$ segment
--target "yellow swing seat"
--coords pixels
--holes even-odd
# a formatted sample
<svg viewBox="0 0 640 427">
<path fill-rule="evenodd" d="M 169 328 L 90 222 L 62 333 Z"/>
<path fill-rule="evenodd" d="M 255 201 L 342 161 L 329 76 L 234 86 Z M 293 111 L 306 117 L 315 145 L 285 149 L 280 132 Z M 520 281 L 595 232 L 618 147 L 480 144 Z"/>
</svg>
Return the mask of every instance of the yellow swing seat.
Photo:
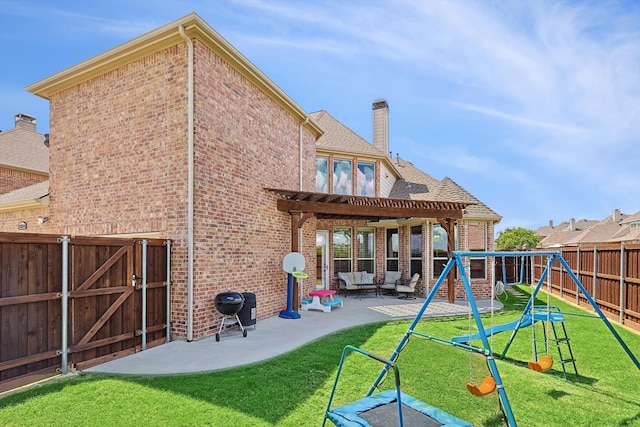
<svg viewBox="0 0 640 427">
<path fill-rule="evenodd" d="M 532 360 L 528 362 L 529 368 L 537 372 L 544 372 L 550 370 L 553 365 L 553 359 L 548 355 L 544 355 L 537 361 Z"/>
<path fill-rule="evenodd" d="M 480 397 L 490 394 L 496 390 L 496 384 L 494 378 L 490 375 L 486 377 L 479 386 L 474 384 L 470 382 L 466 384 L 467 390 L 474 395 Z"/>
</svg>

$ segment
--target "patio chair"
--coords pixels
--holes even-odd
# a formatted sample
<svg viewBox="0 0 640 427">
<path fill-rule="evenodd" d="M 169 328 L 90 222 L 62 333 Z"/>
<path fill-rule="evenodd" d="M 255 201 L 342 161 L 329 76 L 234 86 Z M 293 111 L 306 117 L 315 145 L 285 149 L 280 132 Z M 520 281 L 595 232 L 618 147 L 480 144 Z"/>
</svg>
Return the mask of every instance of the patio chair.
<svg viewBox="0 0 640 427">
<path fill-rule="evenodd" d="M 402 280 L 402 273 L 398 271 L 386 271 L 385 274 L 384 280 L 380 287 L 381 292 L 384 292 L 388 294 L 396 294 L 396 285 L 400 284 Z"/>
<path fill-rule="evenodd" d="M 396 292 L 402 295 L 398 298 L 405 299 L 416 299 L 413 295 L 415 291 L 415 288 L 420 277 L 421 274 L 415 273 L 411 279 L 411 280 L 407 285 L 401 284 L 396 285 Z"/>
</svg>

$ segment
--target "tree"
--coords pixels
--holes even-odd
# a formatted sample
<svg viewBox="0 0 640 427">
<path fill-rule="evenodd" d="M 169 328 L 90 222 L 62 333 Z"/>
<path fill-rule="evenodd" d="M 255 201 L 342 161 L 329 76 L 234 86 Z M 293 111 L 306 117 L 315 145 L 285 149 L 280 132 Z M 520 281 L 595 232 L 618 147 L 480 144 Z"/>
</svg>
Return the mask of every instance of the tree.
<svg viewBox="0 0 640 427">
<path fill-rule="evenodd" d="M 541 239 L 539 235 L 535 231 L 526 229 L 521 227 L 514 228 L 508 228 L 503 231 L 499 232 L 498 236 L 495 242 L 497 250 L 521 250 L 529 248 L 535 248 L 539 243 Z"/>
</svg>

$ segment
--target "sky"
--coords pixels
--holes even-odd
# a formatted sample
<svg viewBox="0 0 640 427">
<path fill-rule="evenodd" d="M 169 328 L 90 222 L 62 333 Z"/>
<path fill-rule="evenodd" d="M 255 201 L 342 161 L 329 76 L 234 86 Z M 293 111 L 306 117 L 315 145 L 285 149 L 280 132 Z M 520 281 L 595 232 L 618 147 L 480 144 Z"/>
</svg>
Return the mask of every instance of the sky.
<svg viewBox="0 0 640 427">
<path fill-rule="evenodd" d="M 372 102 L 382 98 L 389 103 L 390 151 L 437 179 L 450 178 L 503 217 L 496 230 L 518 227 L 534 229 L 572 219 L 606 219 L 616 208 L 629 215 L 640 211 L 640 1 L 586 1 L 346 0 L 237 0 L 185 1 L 111 0 L 97 1 L 53 0 L 0 0 L 0 130 L 13 129 L 15 113 L 35 115 L 39 133 L 49 132 L 49 103 L 23 89 L 27 86 L 190 13 L 196 12 L 308 113 L 324 110 L 365 139 L 372 141 Z"/>
</svg>

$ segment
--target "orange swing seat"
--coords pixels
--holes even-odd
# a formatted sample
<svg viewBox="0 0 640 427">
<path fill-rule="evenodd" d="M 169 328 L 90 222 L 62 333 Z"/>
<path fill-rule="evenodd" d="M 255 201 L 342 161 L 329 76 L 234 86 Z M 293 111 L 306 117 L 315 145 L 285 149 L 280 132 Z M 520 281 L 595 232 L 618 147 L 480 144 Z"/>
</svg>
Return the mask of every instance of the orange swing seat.
<svg viewBox="0 0 640 427">
<path fill-rule="evenodd" d="M 528 362 L 529 367 L 533 370 L 539 372 L 544 372 L 550 369 L 553 365 L 553 359 L 548 355 L 544 355 L 537 361 L 532 360 Z"/>
<path fill-rule="evenodd" d="M 466 384 L 467 390 L 474 395 L 480 397 L 490 394 L 496 390 L 496 384 L 494 378 L 490 375 L 485 377 L 481 384 L 479 386 L 474 384 L 470 382 Z"/>
</svg>

